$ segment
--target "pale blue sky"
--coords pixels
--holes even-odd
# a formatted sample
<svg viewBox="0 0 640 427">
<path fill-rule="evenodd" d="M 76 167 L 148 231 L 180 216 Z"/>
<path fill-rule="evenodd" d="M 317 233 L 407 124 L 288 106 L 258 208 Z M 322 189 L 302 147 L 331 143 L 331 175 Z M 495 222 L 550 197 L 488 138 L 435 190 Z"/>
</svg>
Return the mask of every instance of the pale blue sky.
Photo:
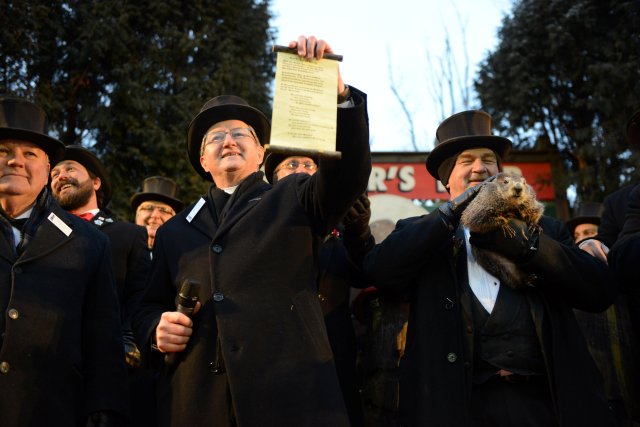
<svg viewBox="0 0 640 427">
<path fill-rule="evenodd" d="M 278 30 L 277 43 L 284 44 L 301 34 L 312 35 L 326 39 L 337 53 L 344 55 L 341 71 L 345 82 L 368 93 L 371 137 L 373 151 L 412 151 L 406 117 L 390 88 L 390 65 L 397 90 L 401 94 L 413 118 L 419 151 L 431 151 L 437 125 L 443 119 L 429 86 L 434 70 L 429 67 L 427 57 L 429 53 L 434 64 L 444 55 L 446 34 L 448 33 L 458 64 L 463 71 L 465 63 L 469 63 L 470 81 L 474 78 L 478 63 L 496 46 L 498 29 L 503 16 L 511 11 L 511 0 L 452 0 L 448 1 L 412 0 L 381 1 L 375 0 L 325 0 L 316 2 L 285 0 L 272 0 L 273 26 Z M 462 40 L 466 40 L 469 59 L 465 61 Z M 461 27 L 467 35 L 463 39 Z"/>
</svg>

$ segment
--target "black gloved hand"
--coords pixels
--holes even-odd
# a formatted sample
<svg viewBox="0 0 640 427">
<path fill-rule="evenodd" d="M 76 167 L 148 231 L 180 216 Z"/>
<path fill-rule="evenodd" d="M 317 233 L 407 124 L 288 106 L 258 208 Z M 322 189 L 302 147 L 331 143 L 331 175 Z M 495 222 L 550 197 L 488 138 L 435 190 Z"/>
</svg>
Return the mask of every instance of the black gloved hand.
<svg viewBox="0 0 640 427">
<path fill-rule="evenodd" d="M 629 195 L 628 201 L 628 205 L 623 228 L 620 234 L 620 237 L 630 234 L 636 233 L 640 231 L 640 185 L 636 185 Z"/>
<path fill-rule="evenodd" d="M 126 420 L 124 416 L 115 412 L 111 411 L 98 411 L 91 414 L 87 417 L 86 427 L 120 427 L 126 424 Z"/>
<path fill-rule="evenodd" d="M 502 230 L 498 230 L 486 233 L 470 233 L 470 243 L 480 248 L 487 249 L 500 254 L 518 264 L 528 262 L 538 252 L 539 234 L 540 228 L 536 225 L 529 225 L 523 221 L 518 219 L 512 219 L 507 223 L 516 233 L 506 233 Z"/>
<path fill-rule="evenodd" d="M 134 338 L 133 332 L 130 330 L 123 330 L 123 339 L 125 355 L 125 361 L 127 365 L 130 369 L 135 369 L 140 367 L 141 363 L 141 355 Z"/>
<path fill-rule="evenodd" d="M 455 198 L 439 206 L 438 210 L 441 218 L 451 232 L 454 232 L 458 227 L 461 216 L 464 210 L 468 205 L 476 196 L 486 182 L 494 181 L 495 177 L 494 175 L 481 183 L 469 188 Z"/>
<path fill-rule="evenodd" d="M 345 233 L 351 233 L 355 236 L 362 236 L 368 229 L 371 216 L 370 201 L 365 193 L 356 200 L 354 204 L 345 215 L 342 222 L 345 228 Z"/>
</svg>

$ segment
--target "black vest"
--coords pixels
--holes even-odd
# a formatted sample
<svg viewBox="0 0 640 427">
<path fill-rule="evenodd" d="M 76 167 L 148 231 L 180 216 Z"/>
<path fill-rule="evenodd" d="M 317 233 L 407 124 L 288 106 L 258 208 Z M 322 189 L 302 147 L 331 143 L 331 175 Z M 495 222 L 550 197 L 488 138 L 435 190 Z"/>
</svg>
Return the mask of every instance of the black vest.
<svg viewBox="0 0 640 427">
<path fill-rule="evenodd" d="M 540 345 L 536 333 L 528 301 L 524 292 L 517 291 L 503 284 L 500 288 L 493 311 L 489 314 L 472 292 L 472 311 L 475 334 L 474 339 L 474 367 L 473 380 L 477 385 L 485 382 L 499 370 L 504 369 L 520 375 L 544 375 L 546 371 Z"/>
</svg>

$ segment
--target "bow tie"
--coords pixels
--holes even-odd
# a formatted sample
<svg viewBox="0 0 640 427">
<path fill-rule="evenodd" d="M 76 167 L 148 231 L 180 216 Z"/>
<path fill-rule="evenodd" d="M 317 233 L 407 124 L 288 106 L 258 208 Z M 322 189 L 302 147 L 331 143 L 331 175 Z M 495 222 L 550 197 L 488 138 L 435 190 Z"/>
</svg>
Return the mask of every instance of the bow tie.
<svg viewBox="0 0 640 427">
<path fill-rule="evenodd" d="M 86 212 L 82 214 L 77 214 L 77 216 L 87 221 L 91 221 L 94 216 L 94 214 L 90 212 Z"/>
</svg>

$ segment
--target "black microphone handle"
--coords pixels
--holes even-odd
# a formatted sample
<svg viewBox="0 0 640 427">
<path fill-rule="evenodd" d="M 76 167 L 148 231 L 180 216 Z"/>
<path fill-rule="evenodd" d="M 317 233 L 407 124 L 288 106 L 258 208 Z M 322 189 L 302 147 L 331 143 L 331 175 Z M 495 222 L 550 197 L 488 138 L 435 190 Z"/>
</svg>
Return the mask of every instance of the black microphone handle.
<svg viewBox="0 0 640 427">
<path fill-rule="evenodd" d="M 180 291 L 176 298 L 177 305 L 176 310 L 178 312 L 187 315 L 189 318 L 192 315 L 198 300 L 197 292 L 198 284 L 188 279 L 186 279 L 183 283 Z M 176 362 L 179 352 L 174 352 L 165 354 L 165 364 L 169 366 L 173 365 Z"/>
</svg>

